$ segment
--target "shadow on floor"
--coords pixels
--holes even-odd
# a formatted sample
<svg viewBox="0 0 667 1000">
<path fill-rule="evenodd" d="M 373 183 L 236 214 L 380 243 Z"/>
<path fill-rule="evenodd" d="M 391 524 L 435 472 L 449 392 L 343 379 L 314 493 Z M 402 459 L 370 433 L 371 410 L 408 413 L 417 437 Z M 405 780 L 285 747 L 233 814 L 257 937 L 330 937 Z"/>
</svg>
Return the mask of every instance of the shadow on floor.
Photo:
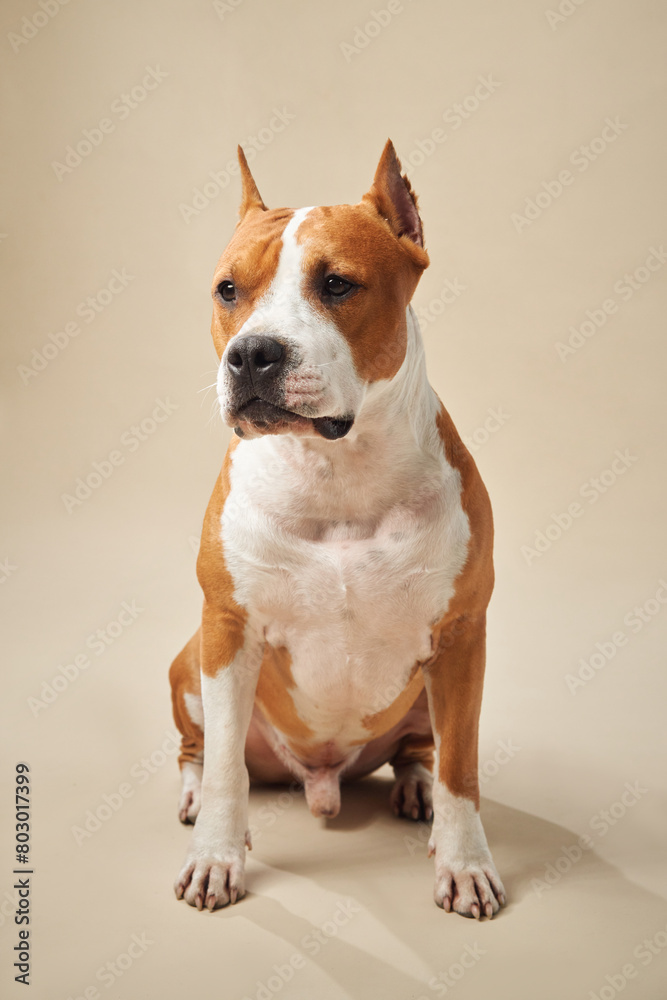
<svg viewBox="0 0 667 1000">
<path fill-rule="evenodd" d="M 309 814 L 301 790 L 287 795 L 276 786 L 252 789 L 250 814 L 270 816 L 280 803 L 281 813 L 261 833 L 248 865 L 248 897 L 240 906 L 216 913 L 216 919 L 227 920 L 235 913 L 282 940 L 294 951 L 310 957 L 339 989 L 351 997 L 416 1000 L 443 994 L 428 976 L 441 974 L 474 942 L 483 941 L 488 954 L 499 951 L 455 989 L 458 999 L 481 996 L 480 988 L 493 989 L 495 964 L 507 975 L 521 968 L 526 990 L 495 992 L 496 996 L 560 998 L 599 990 L 645 936 L 664 931 L 667 920 L 667 902 L 633 883 L 592 849 L 581 850 L 577 833 L 527 813 L 483 798 L 481 811 L 491 850 L 508 892 L 509 904 L 493 921 L 476 922 L 437 910 L 432 901 L 433 863 L 427 857 L 428 825 L 395 818 L 388 809 L 391 778 L 372 776 L 344 787 L 341 813 L 334 820 L 316 820 Z M 322 925 L 317 913 L 331 913 L 335 899 L 353 897 L 361 908 L 345 934 L 330 936 L 315 954 L 313 941 Z M 642 1000 L 662 997 L 652 986 L 658 963 L 643 974 Z M 269 973 L 259 961 L 255 986 L 247 995 L 254 998 Z M 291 999 L 309 994 L 284 990 Z M 535 977 L 531 984 L 530 963 L 535 963 Z"/>
</svg>

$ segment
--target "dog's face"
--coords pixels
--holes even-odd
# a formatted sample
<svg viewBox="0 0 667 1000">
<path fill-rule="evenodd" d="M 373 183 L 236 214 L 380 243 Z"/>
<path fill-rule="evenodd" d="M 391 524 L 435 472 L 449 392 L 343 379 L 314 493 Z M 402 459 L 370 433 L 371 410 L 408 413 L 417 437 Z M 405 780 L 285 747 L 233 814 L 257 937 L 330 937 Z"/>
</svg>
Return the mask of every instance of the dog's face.
<svg viewBox="0 0 667 1000">
<path fill-rule="evenodd" d="M 404 360 L 406 347 L 406 309 L 424 268 L 428 265 L 415 198 L 401 170 L 392 145 L 387 143 L 371 188 L 359 204 L 305 209 L 266 209 L 239 149 L 243 187 L 240 220 L 232 239 L 216 266 L 212 292 L 214 301 L 212 332 L 220 363 L 217 386 L 223 419 L 243 438 L 270 433 L 318 434 L 331 440 L 345 436 L 353 424 L 369 384 L 393 378 Z"/>
</svg>

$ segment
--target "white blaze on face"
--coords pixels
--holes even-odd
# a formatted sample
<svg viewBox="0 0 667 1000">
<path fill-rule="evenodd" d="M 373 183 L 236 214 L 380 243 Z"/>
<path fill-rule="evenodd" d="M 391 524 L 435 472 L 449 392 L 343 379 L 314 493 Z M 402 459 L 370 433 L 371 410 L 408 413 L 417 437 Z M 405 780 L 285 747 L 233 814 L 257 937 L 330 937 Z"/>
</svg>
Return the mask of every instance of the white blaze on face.
<svg viewBox="0 0 667 1000">
<path fill-rule="evenodd" d="M 296 210 L 283 232 L 278 268 L 270 286 L 236 336 L 231 339 L 222 357 L 218 377 L 218 393 L 223 411 L 229 377 L 225 360 L 241 338 L 251 335 L 272 336 L 291 349 L 299 363 L 287 373 L 283 407 L 310 417 L 341 417 L 356 415 L 363 399 L 364 387 L 356 372 L 349 346 L 333 320 L 326 317 L 311 304 L 304 293 L 305 283 L 308 279 L 303 268 L 304 244 L 297 244 L 296 231 L 312 209 L 308 207 Z"/>
</svg>

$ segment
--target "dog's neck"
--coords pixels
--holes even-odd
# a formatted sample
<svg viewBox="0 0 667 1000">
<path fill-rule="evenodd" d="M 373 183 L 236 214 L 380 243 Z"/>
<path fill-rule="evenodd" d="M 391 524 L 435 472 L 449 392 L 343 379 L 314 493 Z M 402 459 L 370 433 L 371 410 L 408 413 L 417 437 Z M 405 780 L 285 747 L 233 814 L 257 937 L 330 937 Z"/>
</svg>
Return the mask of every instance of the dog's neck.
<svg viewBox="0 0 667 1000">
<path fill-rule="evenodd" d="M 337 441 L 330 441 L 317 437 L 296 437 L 292 439 L 306 452 L 315 452 L 327 458 L 332 464 L 335 473 L 344 474 L 344 470 L 365 454 L 377 457 L 384 454 L 389 462 L 398 462 L 410 454 L 435 453 L 439 450 L 435 425 L 435 415 L 439 407 L 438 399 L 428 381 L 422 336 L 414 311 L 409 305 L 406 312 L 407 340 L 406 354 L 400 369 L 391 380 L 374 383 L 368 387 L 352 428 L 345 438 Z"/>
<path fill-rule="evenodd" d="M 289 434 L 262 437 L 246 443 L 267 469 L 282 468 L 280 480 L 283 489 L 281 523 L 283 528 L 301 537 L 312 540 L 343 539 L 363 539 L 375 537 L 393 511 L 419 508 L 422 520 L 427 508 L 437 502 L 443 491 L 443 475 L 447 475 L 436 417 L 440 403 L 427 378 L 424 353 L 420 330 L 412 309 L 407 309 L 407 348 L 404 362 L 394 378 L 369 387 L 351 430 L 346 437 L 335 441 Z M 276 502 L 274 490 L 271 486 L 262 497 L 255 490 L 254 501 L 266 505 L 274 518 Z M 239 451 L 247 447 L 241 440 Z"/>
</svg>

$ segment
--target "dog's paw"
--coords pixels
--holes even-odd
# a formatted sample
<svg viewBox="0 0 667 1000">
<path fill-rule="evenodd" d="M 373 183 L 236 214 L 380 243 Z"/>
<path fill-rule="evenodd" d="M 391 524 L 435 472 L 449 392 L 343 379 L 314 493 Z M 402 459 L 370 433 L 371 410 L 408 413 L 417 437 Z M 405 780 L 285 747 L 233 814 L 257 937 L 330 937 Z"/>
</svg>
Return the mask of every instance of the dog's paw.
<svg viewBox="0 0 667 1000">
<path fill-rule="evenodd" d="M 474 863 L 463 864 L 459 863 L 436 862 L 436 879 L 434 897 L 436 904 L 448 912 L 453 911 L 464 916 L 479 919 L 485 916 L 489 918 L 498 912 L 501 906 L 505 905 L 506 897 L 503 884 L 490 858 Z"/>
<path fill-rule="evenodd" d="M 194 763 L 184 762 L 181 773 L 182 785 L 178 808 L 179 820 L 185 824 L 194 824 L 201 807 L 202 766 Z"/>
<path fill-rule="evenodd" d="M 423 764 L 416 762 L 395 769 L 396 780 L 390 796 L 390 805 L 395 815 L 402 816 L 415 820 L 430 820 L 433 815 L 432 787 L 433 781 L 432 775 Z"/>
<path fill-rule="evenodd" d="M 234 903 L 245 895 L 244 871 L 245 867 L 245 846 L 242 853 L 235 851 L 205 854 L 194 852 L 190 853 L 174 885 L 175 896 L 200 910 L 205 908 L 211 911 Z"/>
</svg>

